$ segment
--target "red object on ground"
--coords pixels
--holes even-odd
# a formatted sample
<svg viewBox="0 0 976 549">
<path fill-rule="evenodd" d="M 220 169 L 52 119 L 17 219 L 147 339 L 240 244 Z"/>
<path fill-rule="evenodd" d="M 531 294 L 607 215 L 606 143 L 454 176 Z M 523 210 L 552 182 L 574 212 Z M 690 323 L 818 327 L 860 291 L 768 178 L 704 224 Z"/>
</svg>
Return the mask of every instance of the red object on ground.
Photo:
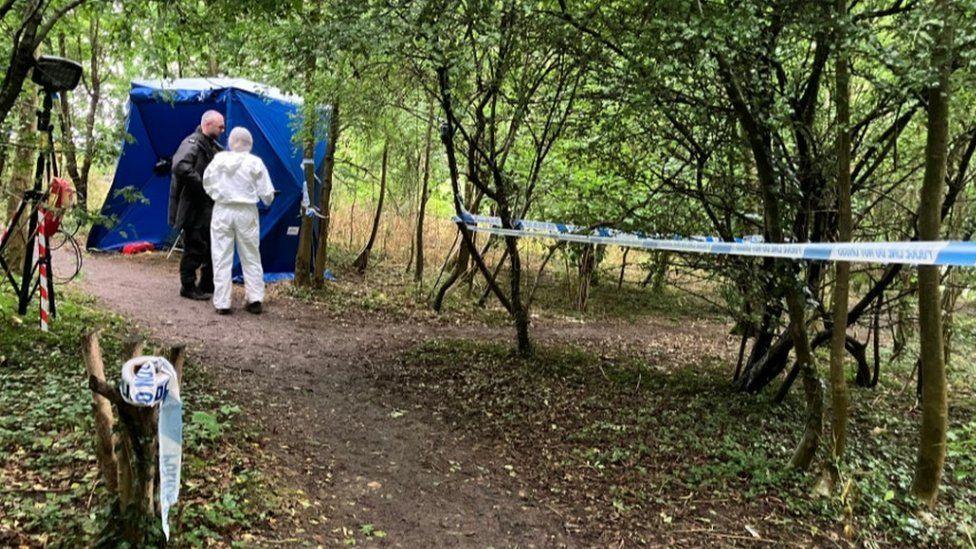
<svg viewBox="0 0 976 549">
<path fill-rule="evenodd" d="M 49 185 L 48 198 L 44 206 L 45 221 L 43 230 L 45 235 L 52 238 L 59 229 L 64 212 L 75 204 L 76 198 L 76 191 L 71 181 L 60 177 L 54 177 Z"/>
<path fill-rule="evenodd" d="M 155 249 L 153 244 L 148 242 L 135 242 L 125 245 L 122 249 L 122 254 L 127 255 L 133 255 L 146 252 L 153 251 Z"/>
</svg>

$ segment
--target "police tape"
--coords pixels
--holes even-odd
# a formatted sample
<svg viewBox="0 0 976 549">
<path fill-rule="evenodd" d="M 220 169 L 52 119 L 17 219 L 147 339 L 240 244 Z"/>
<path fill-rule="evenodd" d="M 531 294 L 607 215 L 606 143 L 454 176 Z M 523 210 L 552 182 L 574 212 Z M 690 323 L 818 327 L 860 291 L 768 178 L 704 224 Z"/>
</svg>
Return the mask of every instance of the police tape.
<svg viewBox="0 0 976 549">
<path fill-rule="evenodd" d="M 732 242 L 724 241 L 715 237 L 669 238 L 652 237 L 605 228 L 592 230 L 568 224 L 522 220 L 513 223 L 514 228 L 505 228 L 498 217 L 479 216 L 466 213 L 453 218 L 455 223 L 462 223 L 471 231 L 512 237 L 548 238 L 569 242 L 619 246 L 643 249 L 709 254 L 843 262 L 976 267 L 976 243 L 967 241 L 854 242 L 828 243 L 766 243 L 756 236 L 739 238 Z"/>
<path fill-rule="evenodd" d="M 311 204 L 307 184 L 303 183 L 302 188 L 302 194 L 301 207 L 303 215 L 314 218 L 324 219 L 328 219 L 328 217 L 322 214 L 319 208 Z M 301 165 L 303 172 L 306 165 L 312 165 L 314 169 L 315 163 L 313 159 L 307 158 L 303 158 Z M 313 174 L 314 179 L 320 184 L 322 183 L 317 174 Z"/>
<path fill-rule="evenodd" d="M 163 357 L 153 356 L 139 356 L 123 364 L 119 391 L 123 399 L 134 406 L 149 407 L 160 405 L 158 427 L 159 455 L 160 500 L 162 528 L 167 540 L 169 536 L 168 513 L 171 507 L 176 504 L 179 495 L 182 454 L 182 406 L 177 372 L 171 363 Z"/>
</svg>

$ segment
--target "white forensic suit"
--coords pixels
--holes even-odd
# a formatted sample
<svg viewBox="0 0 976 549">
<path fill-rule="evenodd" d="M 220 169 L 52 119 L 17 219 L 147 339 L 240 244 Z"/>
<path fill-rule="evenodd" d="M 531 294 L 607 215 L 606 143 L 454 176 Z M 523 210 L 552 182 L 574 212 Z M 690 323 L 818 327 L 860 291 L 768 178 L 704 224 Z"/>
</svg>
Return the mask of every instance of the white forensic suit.
<svg viewBox="0 0 976 549">
<path fill-rule="evenodd" d="M 266 205 L 270 205 L 274 196 L 274 189 L 266 167 L 260 158 L 248 152 L 223 151 L 216 154 L 204 173 L 203 184 L 205 191 L 214 201 L 211 225 L 211 249 L 214 278 L 213 306 L 217 309 L 229 309 L 231 305 L 232 270 L 235 240 L 243 272 L 247 303 L 261 302 L 264 298 L 263 270 L 259 250 L 260 237 L 257 201 L 261 200 Z"/>
</svg>

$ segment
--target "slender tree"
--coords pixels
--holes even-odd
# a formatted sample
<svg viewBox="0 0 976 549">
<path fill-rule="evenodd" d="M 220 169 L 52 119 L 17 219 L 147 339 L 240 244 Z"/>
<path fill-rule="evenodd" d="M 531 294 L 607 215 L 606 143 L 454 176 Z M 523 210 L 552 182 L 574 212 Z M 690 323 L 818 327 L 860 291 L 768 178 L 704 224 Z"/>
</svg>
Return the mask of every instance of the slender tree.
<svg viewBox="0 0 976 549">
<path fill-rule="evenodd" d="M 36 119 L 37 95 L 30 89 L 30 93 L 24 94 L 20 99 L 17 110 L 17 142 L 13 152 L 10 178 L 7 189 L 10 193 L 7 202 L 7 219 L 9 219 L 20 203 L 23 192 L 33 187 L 34 165 L 36 158 Z M 18 227 L 14 227 L 12 235 L 8 236 L 9 241 L 4 254 L 9 266 L 19 266 L 23 261 L 27 236 L 27 220 L 25 215 L 21 220 Z"/>
<path fill-rule="evenodd" d="M 372 250 L 375 243 L 381 218 L 385 197 L 387 190 L 388 154 L 389 144 L 387 139 L 383 146 L 381 165 L 379 196 L 368 239 L 363 248 L 353 263 L 353 265 L 361 275 L 365 273 Z"/>
<path fill-rule="evenodd" d="M 946 452 L 946 436 L 948 419 L 946 378 L 940 296 L 940 269 L 936 266 L 918 266 L 920 364 L 919 373 L 922 380 L 921 401 L 921 424 L 916 468 L 911 491 L 922 501 L 931 506 L 935 505 L 941 480 Z M 928 117 L 925 153 L 925 170 L 918 211 L 918 236 L 925 241 L 940 240 L 942 200 L 947 169 L 951 59 L 953 32 L 950 4 L 949 0 L 936 0 L 934 21 L 938 25 L 931 63 L 937 77 L 934 84 L 928 88 L 926 109 Z"/>
<path fill-rule="evenodd" d="M 837 170 L 836 185 L 838 236 L 838 242 L 850 241 L 852 233 L 850 158 L 850 80 L 847 51 L 847 46 L 844 42 L 847 10 L 847 0 L 837 0 L 835 4 L 835 14 L 837 29 L 836 40 L 835 83 Z M 848 392 L 844 368 L 846 353 L 845 345 L 847 333 L 846 326 L 849 296 L 850 263 L 838 262 L 835 267 L 835 278 L 833 290 L 833 330 L 831 335 L 830 360 L 830 380 L 832 407 L 831 425 L 832 439 L 832 455 L 835 463 L 841 459 L 845 451 L 848 414 Z"/>
<path fill-rule="evenodd" d="M 317 110 L 315 102 L 315 82 L 317 61 L 315 48 L 311 41 L 318 18 L 318 8 L 314 5 L 306 2 L 305 6 L 308 11 L 305 21 L 309 36 L 304 40 L 303 46 L 304 84 L 306 100 L 304 106 L 303 143 L 304 158 L 303 164 L 305 191 L 310 206 L 315 196 L 315 167 L 313 161 L 315 154 L 315 146 L 317 126 Z M 309 286 L 313 284 L 312 275 L 313 257 L 313 240 L 314 218 L 303 210 L 300 227 L 298 249 L 296 253 L 295 282 L 296 286 Z"/>
<path fill-rule="evenodd" d="M 319 226 L 318 235 L 318 240 L 314 263 L 314 281 L 316 285 L 323 284 L 325 274 L 330 226 L 336 150 L 340 134 L 340 114 L 339 105 L 336 101 L 331 107 L 328 137 L 324 161 L 322 182 L 320 191 L 319 212 L 321 216 L 318 221 Z"/>
<path fill-rule="evenodd" d="M 65 158 L 65 168 L 77 191 L 78 203 L 81 208 L 86 209 L 90 174 L 95 161 L 97 141 L 96 134 L 96 119 L 102 103 L 102 83 L 103 79 L 102 62 L 104 51 L 101 41 L 101 18 L 99 13 L 93 13 L 88 16 L 86 33 L 88 52 L 88 61 L 82 85 L 75 94 L 60 94 L 60 123 L 62 147 Z M 79 130 L 76 125 L 71 99 L 76 96 L 87 99 L 84 122 Z M 64 31 L 58 33 L 58 44 L 59 54 L 63 57 L 71 57 Z M 79 58 L 83 53 L 79 37 L 77 51 Z M 81 145 L 80 150 L 76 143 L 76 139 L 80 129 Z"/>
<path fill-rule="evenodd" d="M 424 145 L 423 170 L 420 183 L 421 187 L 418 198 L 418 207 L 414 247 L 415 251 L 415 263 L 414 278 L 417 283 L 422 283 L 425 265 L 424 252 L 424 224 L 427 204 L 430 195 L 429 184 L 431 172 L 430 166 L 432 143 L 432 134 L 434 122 L 433 117 L 433 102 L 431 102 L 427 118 Z"/>
</svg>

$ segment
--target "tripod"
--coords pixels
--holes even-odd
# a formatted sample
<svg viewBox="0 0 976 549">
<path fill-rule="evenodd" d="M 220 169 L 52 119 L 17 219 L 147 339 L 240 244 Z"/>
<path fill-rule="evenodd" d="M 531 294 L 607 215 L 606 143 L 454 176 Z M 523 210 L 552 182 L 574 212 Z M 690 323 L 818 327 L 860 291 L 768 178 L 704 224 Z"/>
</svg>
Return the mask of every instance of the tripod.
<svg viewBox="0 0 976 549">
<path fill-rule="evenodd" d="M 50 317 L 56 316 L 56 309 L 52 265 L 48 233 L 39 227 L 38 214 L 44 212 L 42 206 L 44 202 L 43 180 L 58 176 L 58 169 L 55 154 L 51 119 L 54 91 L 45 88 L 42 107 L 37 113 L 37 128 L 43 137 L 38 156 L 34 176 L 34 188 L 25 191 L 18 206 L 0 240 L 0 267 L 18 295 L 18 314 L 25 315 L 32 297 L 39 288 L 43 279 L 47 278 L 40 294 L 47 299 L 47 310 Z M 26 213 L 28 229 L 21 277 L 19 283 L 14 276 L 12 267 L 2 255 L 7 247 L 21 220 Z M 34 250 L 38 243 L 37 239 L 41 239 L 43 251 L 35 263 Z M 39 270 L 47 276 L 41 276 L 35 281 L 35 273 Z"/>
</svg>

